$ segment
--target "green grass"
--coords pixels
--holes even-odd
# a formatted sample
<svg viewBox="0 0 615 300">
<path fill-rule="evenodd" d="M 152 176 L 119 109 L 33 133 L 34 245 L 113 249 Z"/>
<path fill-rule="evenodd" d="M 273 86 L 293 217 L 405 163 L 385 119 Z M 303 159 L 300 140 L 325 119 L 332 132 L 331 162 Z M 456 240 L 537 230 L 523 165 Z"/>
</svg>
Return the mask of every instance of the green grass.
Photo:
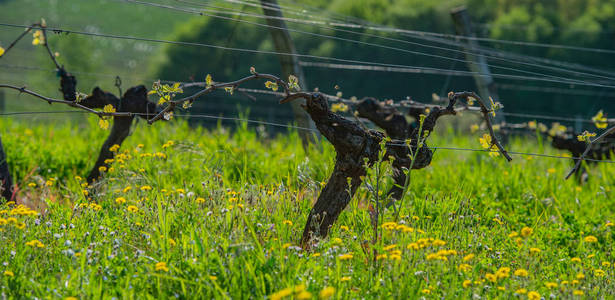
<svg viewBox="0 0 615 300">
<path fill-rule="evenodd" d="M 0 129 L 10 165 L 20 189 L 18 200 L 38 209 L 39 215 L 24 215 L 27 211 L 8 204 L 0 206 L 0 218 L 13 221 L 0 227 L 0 295 L 4 298 L 220 298 L 275 298 L 277 292 L 289 292 L 297 300 L 302 284 L 315 299 L 325 287 L 335 288 L 334 298 L 444 298 L 448 299 L 529 297 L 519 289 L 538 292 L 542 297 L 575 298 L 573 291 L 582 291 L 587 298 L 607 298 L 614 293 L 612 282 L 614 268 L 612 227 L 605 226 L 613 217 L 613 166 L 605 163 L 592 169 L 589 182 L 583 186 L 561 179 L 571 165 L 569 160 L 515 156 L 512 163 L 480 153 L 437 150 L 431 167 L 413 172 L 411 191 L 404 202 L 398 229 L 384 230 L 381 242 L 369 247 L 388 257 L 374 262 L 371 250 L 364 252 L 361 242 L 373 238 L 366 208 L 371 195 L 363 186 L 331 230 L 331 234 L 309 253 L 296 247 L 310 207 L 333 166 L 334 149 L 324 140 L 322 150 L 312 149 L 308 158 L 301 148 L 296 132 L 265 139 L 243 123 L 233 134 L 222 126 L 212 131 L 190 127 L 181 121 L 146 126 L 141 122 L 119 151 L 124 154 L 123 161 L 115 161 L 102 180 L 84 194 L 81 180 L 74 178 L 86 176 L 107 133 L 97 128 L 94 116 L 81 124 L 57 122 L 54 126 L 36 125 L 21 119 L 0 119 Z M 430 138 L 429 145 L 479 148 L 478 136 L 459 135 L 450 128 Z M 538 145 L 535 139 L 512 139 L 509 150 L 560 154 L 546 145 Z M 525 226 L 533 230 L 527 237 L 510 237 L 513 232 L 520 234 Z M 489 280 L 500 268 L 511 268 L 508 276 L 504 269 L 494 283 Z M 513 275 L 518 268 L 528 270 L 528 277 Z M 393 221 L 393 212 L 386 211 L 383 222 Z M 390 258 L 394 250 L 400 250 L 400 261 Z M 595 244 L 584 241 L 590 235 L 597 237 Z M 344 260 L 339 255 L 353 253 L 352 258 Z M 547 282 L 557 283 L 558 287 L 546 287 Z M 384 250 L 387 245 L 398 245 L 392 250 Z M 464 280 L 471 280 L 469 287 L 463 287 Z M 36 247 L 36 239 L 45 246 Z M 531 248 L 541 250 L 531 255 Z"/>
</svg>

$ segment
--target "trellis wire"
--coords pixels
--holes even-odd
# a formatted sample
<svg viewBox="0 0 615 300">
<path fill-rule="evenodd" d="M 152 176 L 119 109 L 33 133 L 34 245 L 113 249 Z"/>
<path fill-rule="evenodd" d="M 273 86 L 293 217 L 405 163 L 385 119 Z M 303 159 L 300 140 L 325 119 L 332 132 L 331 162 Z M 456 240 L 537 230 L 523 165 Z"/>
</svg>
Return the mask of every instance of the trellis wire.
<svg viewBox="0 0 615 300">
<path fill-rule="evenodd" d="M 555 116 L 536 114 L 517 113 L 505 112 L 498 112 L 502 115 L 527 119 L 534 119 L 571 122 L 582 122 L 588 124 L 593 124 L 594 121 L 587 119 L 559 116 Z M 388 107 L 402 108 L 433 107 L 437 105 L 418 102 L 414 105 L 401 103 L 399 101 L 395 101 L 384 105 Z M 237 88 L 236 90 L 249 93 L 263 94 L 279 96 L 283 96 L 285 94 L 269 90 L 245 88 Z M 41 67 L 12 65 L 0 64 L 0 66 L 30 70 L 34 70 L 52 72 L 56 72 L 56 70 L 40 68 Z M 185 87 L 190 87 L 195 86 L 202 87 L 206 86 L 204 82 L 185 82 L 160 79 L 162 83 L 174 83 L 178 82 Z M 341 102 L 347 104 L 356 104 L 352 100 L 321 93 L 324 95 L 331 101 L 336 102 Z M 77 72 L 79 71 L 71 73 L 94 76 L 98 75 L 111 78 L 115 78 L 117 76 L 112 74 L 89 72 Z M 158 80 L 155 79 L 126 77 L 132 79 L 145 80 L 153 82 Z M 479 112 L 478 110 L 470 108 L 468 112 Z M 608 119 L 607 122 L 611 123 L 615 122 L 615 119 Z"/>
<path fill-rule="evenodd" d="M 591 68 L 583 68 L 585 69 L 611 76 L 605 76 L 566 69 L 562 67 L 554 67 L 536 64 L 536 58 L 528 58 L 521 55 L 513 55 L 497 50 L 488 50 L 483 47 L 478 47 L 476 53 L 466 50 L 460 50 L 414 42 L 367 33 L 341 29 L 334 27 L 322 26 L 327 22 L 321 22 L 309 21 L 302 19 L 270 16 L 255 14 L 251 14 L 231 9 L 213 6 L 224 10 L 204 10 L 209 12 L 222 14 L 233 15 L 246 16 L 258 18 L 273 19 L 279 19 L 295 23 L 314 25 L 320 28 L 332 30 L 364 36 L 372 37 L 406 44 L 433 49 L 473 55 L 478 54 L 485 56 L 489 60 L 495 60 L 523 65 L 578 75 L 586 75 L 611 80 L 614 78 L 615 74 L 607 71 L 599 70 L 594 70 Z M 464 45 L 458 42 L 450 41 L 445 42 L 439 41 L 434 41 L 436 42 L 463 48 Z M 211 7 L 211 5 L 195 3 L 183 0 L 176 0 L 185 3 L 191 3 L 202 6 Z M 548 63 L 564 66 L 567 64 L 563 62 L 548 61 Z M 280 10 L 265 6 L 263 9 Z M 128 0 L 116 0 L 119 1 L 134 1 Z M 234 2 L 244 2 L 240 1 L 231 1 Z M 259 5 L 252 4 L 254 7 Z M 543 62 L 547 63 L 546 58 Z M 535 60 L 530 63 L 529 60 Z M 503 58 L 504 57 L 509 57 L 509 59 Z"/>
<path fill-rule="evenodd" d="M 206 13 L 207 12 L 264 18 L 268 19 L 277 17 L 268 16 L 238 12 L 202 10 L 192 10 L 169 5 L 136 0 L 116 0 L 120 1 L 133 3 L 178 11 L 197 15 L 206 16 L 263 27 L 281 29 L 280 27 L 273 26 L 264 24 Z M 463 62 L 467 62 L 466 60 L 423 52 L 394 47 L 352 39 L 345 38 L 295 29 L 287 28 L 286 30 L 323 38 L 355 43 L 385 49 L 447 60 Z M 459 50 L 446 48 L 390 38 L 369 34 L 323 26 L 319 26 L 321 28 L 362 35 L 375 37 L 425 47 L 467 54 L 476 54 L 465 50 Z M 557 79 L 566 81 L 570 83 L 588 83 L 587 81 L 570 79 L 563 77 L 518 69 L 518 68 L 505 67 L 497 65 L 489 65 L 491 68 L 523 73 Z M 549 67 L 545 66 L 544 68 L 575 74 L 587 75 L 602 78 L 608 80 L 615 80 L 615 78 L 611 77 L 580 72 L 554 67 Z M 513 63 L 522 64 L 534 67 L 540 67 L 542 66 L 534 64 L 518 61 L 513 61 L 496 57 L 490 58 Z M 286 20 L 297 22 L 305 22 L 297 19 L 279 18 Z"/>
<path fill-rule="evenodd" d="M 233 51 L 261 54 L 291 56 L 335 61 L 349 63 L 357 63 L 378 66 L 415 69 L 421 70 L 450 71 L 442 69 L 425 67 L 419 67 L 404 65 L 362 61 L 305 54 L 293 54 L 274 51 L 267 51 L 251 49 L 228 47 L 202 43 L 174 41 L 130 36 L 88 32 L 59 28 L 48 27 L 47 30 L 59 33 L 70 33 L 89 36 L 93 36 L 117 39 L 132 40 L 190 46 L 195 46 L 219 49 Z M 500 74 L 492 73 L 491 76 L 497 78 L 504 78 L 516 80 L 524 80 L 548 82 L 566 84 L 571 84 L 571 82 L 558 80 L 547 78 L 531 77 L 516 75 Z M 615 89 L 615 86 L 592 83 L 579 82 L 574 84 L 586 86 L 602 87 L 606 88 Z M 4 23 L 0 23 L 0 26 L 22 28 L 27 28 L 28 26 L 24 25 Z M 475 76 L 473 75 L 485 76 L 477 72 L 463 71 L 467 76 Z"/>
<path fill-rule="evenodd" d="M 300 130 L 315 132 L 319 132 L 315 129 L 301 127 L 293 125 L 270 122 L 234 117 L 228 117 L 200 114 L 176 114 L 175 117 L 185 117 L 209 119 L 214 119 L 226 121 L 234 121 L 251 123 L 256 124 Z M 0 113 L 1 116 L 20 115 L 51 114 L 72 113 L 88 113 L 84 111 L 72 110 L 66 111 L 41 111 Z M 555 155 L 511 151 L 507 151 L 509 154 L 527 156 L 541 157 L 561 159 L 568 159 L 579 160 L 579 157 L 567 157 Z M 454 147 L 441 147 L 429 146 L 429 148 L 434 149 L 458 151 L 479 152 L 492 152 L 490 149 L 478 149 Z M 615 163 L 615 161 L 586 158 L 583 160 L 596 162 Z M 402 146 L 407 147 L 407 144 L 403 143 L 387 143 L 387 145 L 394 146 Z M 145 114 L 133 113 L 133 115 L 147 115 Z"/>
</svg>

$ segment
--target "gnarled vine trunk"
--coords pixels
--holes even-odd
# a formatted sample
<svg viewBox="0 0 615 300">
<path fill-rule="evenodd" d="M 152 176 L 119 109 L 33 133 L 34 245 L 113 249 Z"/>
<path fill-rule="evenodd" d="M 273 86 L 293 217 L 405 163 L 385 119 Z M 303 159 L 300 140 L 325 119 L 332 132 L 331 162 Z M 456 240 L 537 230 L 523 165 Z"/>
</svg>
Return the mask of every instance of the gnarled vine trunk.
<svg viewBox="0 0 615 300">
<path fill-rule="evenodd" d="M 13 187 L 12 178 L 9 169 L 7 161 L 6 156 L 2 143 L 1 138 L 0 139 L 0 197 L 1 201 L 3 197 L 6 200 L 12 200 L 13 194 Z"/>
<path fill-rule="evenodd" d="M 129 136 L 132 123 L 135 116 L 139 116 L 145 119 L 154 117 L 158 111 L 155 103 L 148 101 L 147 96 L 147 89 L 142 85 L 132 87 L 125 92 L 121 99 L 110 93 L 104 91 L 97 87 L 94 88 L 91 94 L 79 103 L 89 108 L 102 108 L 109 104 L 113 106 L 117 112 L 129 112 L 135 114 L 132 116 L 115 116 L 110 133 L 100 149 L 99 155 L 94 166 L 87 177 L 87 182 L 92 182 L 99 178 L 101 174 L 100 168 L 104 166 L 108 168 L 109 164 L 105 162 L 114 158 L 115 154 L 109 149 L 114 145 L 121 145 L 125 139 Z M 76 101 L 76 86 L 77 82 L 74 76 L 61 69 L 60 71 L 61 79 L 61 88 L 65 100 Z"/>
<path fill-rule="evenodd" d="M 301 240 L 302 247 L 310 248 L 310 242 L 313 238 L 326 236 L 330 228 L 343 210 L 348 204 L 362 183 L 361 177 L 366 174 L 365 158 L 367 158 L 367 168 L 377 161 L 380 145 L 385 137 L 382 133 L 374 130 L 365 130 L 356 123 L 331 112 L 326 99 L 320 93 L 313 93 L 304 107 L 321 133 L 334 147 L 337 153 L 335 166 L 332 174 L 321 192 L 308 217 Z M 399 170 L 411 167 L 410 148 L 417 152 L 418 146 L 418 139 L 413 139 L 408 148 L 404 140 L 393 140 L 386 143 L 386 156 L 394 156 L 393 167 Z M 434 108 L 424 121 L 423 130 L 419 133 L 417 127 L 410 136 L 416 137 L 429 135 L 441 115 L 455 114 L 453 107 L 455 101 L 451 101 L 446 109 Z M 417 169 L 424 168 L 430 164 L 432 157 L 432 152 L 425 143 L 419 150 L 412 168 Z"/>
</svg>

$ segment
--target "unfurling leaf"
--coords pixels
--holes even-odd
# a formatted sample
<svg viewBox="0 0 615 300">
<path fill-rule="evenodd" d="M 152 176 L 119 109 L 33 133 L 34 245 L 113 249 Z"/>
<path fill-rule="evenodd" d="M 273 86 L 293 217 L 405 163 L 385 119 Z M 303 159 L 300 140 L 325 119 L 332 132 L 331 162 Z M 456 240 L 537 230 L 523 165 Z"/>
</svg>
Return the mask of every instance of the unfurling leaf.
<svg viewBox="0 0 615 300">
<path fill-rule="evenodd" d="M 172 111 L 170 112 L 166 112 L 163 114 L 163 118 L 168 121 L 169 119 L 170 121 L 173 117 L 173 113 Z"/>
<path fill-rule="evenodd" d="M 252 67 L 254 66 L 250 67 L 250 73 L 252 74 L 256 74 L 256 71 L 254 67 Z"/>
<path fill-rule="evenodd" d="M 292 90 L 300 90 L 299 84 L 298 83 L 298 79 L 297 77 L 293 75 L 289 75 L 288 81 L 289 87 Z"/>
<path fill-rule="evenodd" d="M 278 89 L 278 84 L 275 82 L 270 81 L 266 81 L 265 83 L 265 87 L 274 91 L 277 91 Z"/>
<path fill-rule="evenodd" d="M 599 129 L 603 129 L 607 127 L 608 125 L 607 118 L 605 117 L 604 116 L 603 110 L 600 110 L 593 118 L 592 116 L 592 120 L 597 128 Z"/>
<path fill-rule="evenodd" d="M 577 136 L 577 139 L 580 141 L 584 141 L 589 142 L 591 137 L 595 137 L 596 135 L 596 133 L 589 133 L 587 130 L 582 133 L 582 134 Z"/>
<path fill-rule="evenodd" d="M 161 105 L 169 101 L 170 101 L 170 96 L 167 94 L 159 98 L 158 105 Z"/>
<path fill-rule="evenodd" d="M 552 124 L 552 128 L 548 132 L 550 136 L 560 136 L 566 133 L 567 129 L 567 127 L 563 125 L 562 126 L 559 122 L 555 122 Z"/>
<path fill-rule="evenodd" d="M 343 103 L 335 103 L 331 105 L 331 112 L 345 112 L 349 109 L 347 105 Z"/>
<path fill-rule="evenodd" d="M 206 77 L 205 81 L 206 85 L 207 88 L 211 87 L 213 83 L 212 78 L 212 77 L 209 73 Z"/>
<path fill-rule="evenodd" d="M 226 87 L 224 88 L 226 92 L 227 92 L 232 95 L 233 95 L 234 89 L 234 87 L 230 86 L 232 87 Z"/>
<path fill-rule="evenodd" d="M 175 82 L 170 90 L 170 92 L 177 93 L 183 93 L 183 91 L 180 87 L 180 83 L 178 81 L 176 84 Z"/>
<path fill-rule="evenodd" d="M 496 115 L 495 111 L 496 111 L 503 108 L 503 105 L 499 102 L 494 102 L 494 101 L 490 96 L 489 98 L 491 105 L 491 113 L 494 118 Z"/>
<path fill-rule="evenodd" d="M 193 101 L 191 99 L 190 101 L 186 101 L 182 103 L 182 108 L 185 109 L 191 108 L 192 106 Z"/>
<path fill-rule="evenodd" d="M 0 57 L 2 57 L 4 55 L 5 51 L 6 50 L 2 47 L 0 47 Z"/>
<path fill-rule="evenodd" d="M 83 93 L 77 92 L 75 92 L 75 101 L 78 103 L 85 99 L 88 95 Z"/>
</svg>

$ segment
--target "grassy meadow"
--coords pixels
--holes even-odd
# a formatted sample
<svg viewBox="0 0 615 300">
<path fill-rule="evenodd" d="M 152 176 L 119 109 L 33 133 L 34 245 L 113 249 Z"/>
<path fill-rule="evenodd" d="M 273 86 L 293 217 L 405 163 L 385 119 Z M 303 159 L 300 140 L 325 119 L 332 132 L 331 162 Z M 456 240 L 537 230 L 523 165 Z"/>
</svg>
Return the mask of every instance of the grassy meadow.
<svg viewBox="0 0 615 300">
<path fill-rule="evenodd" d="M 404 299 L 413 298 L 440 299 L 497 298 L 544 299 L 609 298 L 615 293 L 612 280 L 615 270 L 613 253 L 613 165 L 604 163 L 592 168 L 589 181 L 583 185 L 562 179 L 571 166 L 570 160 L 514 155 L 511 163 L 483 152 L 437 150 L 431 167 L 413 171 L 411 185 L 397 221 L 392 210 L 385 211 L 379 227 L 383 238 L 374 244 L 367 207 L 373 195 L 364 185 L 330 231 L 330 235 L 309 252 L 297 247 L 308 212 L 333 166 L 335 151 L 326 141 L 305 155 L 296 131 L 269 137 L 242 122 L 234 132 L 222 125 L 214 130 L 191 127 L 181 120 L 147 126 L 142 121 L 118 151 L 116 158 L 101 180 L 89 187 L 84 180 L 108 132 L 97 127 L 95 116 L 80 122 L 33 122 L 25 117 L 0 118 L 0 130 L 11 170 L 19 188 L 18 202 L 0 205 L 0 298 L 77 299 L 107 298 L 292 299 Z M 461 135 L 450 127 L 430 138 L 429 145 L 480 148 L 478 138 L 482 133 Z M 549 146 L 548 141 L 520 137 L 511 139 L 508 150 L 563 155 Z M 380 192 L 385 194 L 391 184 L 390 176 L 381 176 Z"/>
</svg>

